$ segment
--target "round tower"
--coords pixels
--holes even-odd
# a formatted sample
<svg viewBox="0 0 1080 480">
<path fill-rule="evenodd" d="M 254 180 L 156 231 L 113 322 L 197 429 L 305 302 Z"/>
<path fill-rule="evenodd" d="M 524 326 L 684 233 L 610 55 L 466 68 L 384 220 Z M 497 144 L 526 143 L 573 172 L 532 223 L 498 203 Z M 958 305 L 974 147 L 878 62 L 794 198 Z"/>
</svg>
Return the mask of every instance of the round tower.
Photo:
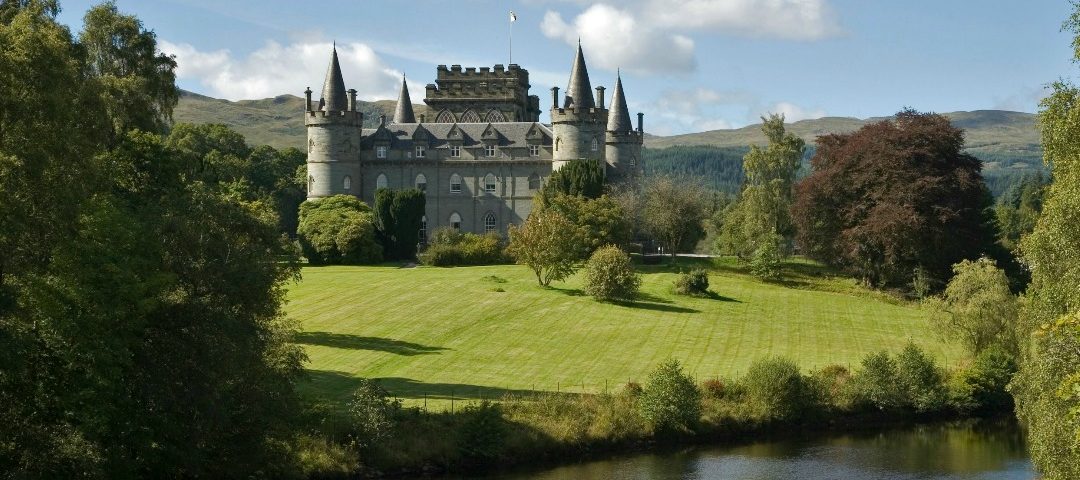
<svg viewBox="0 0 1080 480">
<path fill-rule="evenodd" d="M 607 178 L 612 182 L 630 181 L 639 178 L 643 175 L 642 149 L 643 142 L 642 119 L 643 115 L 639 114 L 639 119 L 637 132 L 633 129 L 620 76 L 619 74 L 614 89 L 610 113 L 607 120 L 607 125 L 605 151 Z"/>
<path fill-rule="evenodd" d="M 559 106 L 558 88 L 553 88 L 553 104 L 551 110 L 551 119 L 553 134 L 553 163 L 552 170 L 556 171 L 571 160 L 585 159 L 594 161 L 604 166 L 606 120 L 608 112 L 603 103 L 603 87 L 598 87 L 596 100 L 594 101 L 589 78 L 581 47 L 579 43 L 563 105 Z"/>
<path fill-rule="evenodd" d="M 317 105 L 312 104 L 310 88 L 306 90 L 305 124 L 307 131 L 307 169 L 308 173 L 307 198 L 311 200 L 339 194 L 361 195 L 360 160 L 360 146 L 362 122 L 362 114 L 356 111 L 356 91 L 351 89 L 346 92 L 335 47 L 323 86 L 322 97 Z"/>
</svg>

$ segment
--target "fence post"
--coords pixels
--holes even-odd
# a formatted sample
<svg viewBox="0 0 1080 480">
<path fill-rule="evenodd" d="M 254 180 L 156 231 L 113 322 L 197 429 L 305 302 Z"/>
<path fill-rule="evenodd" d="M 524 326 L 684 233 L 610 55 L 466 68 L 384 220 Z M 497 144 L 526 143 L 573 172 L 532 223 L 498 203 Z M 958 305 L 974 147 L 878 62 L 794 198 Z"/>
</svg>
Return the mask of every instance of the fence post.
<svg viewBox="0 0 1080 480">
<path fill-rule="evenodd" d="M 454 392 L 452 389 L 451 394 L 451 413 L 453 414 L 455 413 L 454 406 L 454 401 L 455 399 Z"/>
</svg>

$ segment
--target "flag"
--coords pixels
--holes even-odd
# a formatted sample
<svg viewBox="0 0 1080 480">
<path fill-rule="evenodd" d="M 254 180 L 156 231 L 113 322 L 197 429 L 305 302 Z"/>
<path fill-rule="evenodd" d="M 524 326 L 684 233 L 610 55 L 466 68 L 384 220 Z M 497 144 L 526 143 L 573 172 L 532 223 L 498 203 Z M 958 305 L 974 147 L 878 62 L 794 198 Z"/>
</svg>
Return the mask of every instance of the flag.
<svg viewBox="0 0 1080 480">
<path fill-rule="evenodd" d="M 512 11 L 510 11 L 510 21 L 511 23 L 516 22 L 517 18 L 516 14 Z"/>
</svg>

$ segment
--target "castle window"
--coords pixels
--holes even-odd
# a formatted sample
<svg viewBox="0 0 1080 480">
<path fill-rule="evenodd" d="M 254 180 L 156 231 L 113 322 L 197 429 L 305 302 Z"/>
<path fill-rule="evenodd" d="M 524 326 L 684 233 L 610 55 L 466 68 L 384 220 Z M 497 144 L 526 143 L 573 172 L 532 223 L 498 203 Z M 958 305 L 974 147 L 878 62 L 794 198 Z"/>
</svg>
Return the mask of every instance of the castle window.
<svg viewBox="0 0 1080 480">
<path fill-rule="evenodd" d="M 594 152 L 598 151 L 599 147 L 598 142 L 595 138 L 591 140 L 590 149 L 590 150 Z"/>
<path fill-rule="evenodd" d="M 450 156 L 454 158 L 456 158 L 460 157 L 461 151 L 461 147 L 458 145 L 453 145 L 451 146 L 450 147 Z"/>
<path fill-rule="evenodd" d="M 387 156 L 387 147 L 385 146 L 377 146 L 376 149 L 376 157 L 380 159 L 385 159 Z"/>
<path fill-rule="evenodd" d="M 496 231 L 497 225 L 497 220 L 495 214 L 492 212 L 488 212 L 485 216 L 484 221 L 485 233 L 490 233 Z"/>
<path fill-rule="evenodd" d="M 426 234 L 427 228 L 427 223 L 426 216 L 422 216 L 420 228 L 418 234 L 419 244 L 426 244 L 427 242 Z"/>
<path fill-rule="evenodd" d="M 631 156 L 629 160 L 629 165 L 634 166 L 637 164 L 637 160 L 636 157 L 632 156 Z"/>
<path fill-rule="evenodd" d="M 461 217 L 457 212 L 453 212 L 450 216 L 449 221 L 450 227 L 456 230 L 460 230 L 462 221 Z"/>
<path fill-rule="evenodd" d="M 492 173 L 488 173 L 484 178 L 484 190 L 485 192 L 494 194 L 496 192 L 497 182 L 496 176 Z"/>
<path fill-rule="evenodd" d="M 313 176 L 309 176 L 308 183 L 308 191 L 310 192 L 314 187 L 315 183 L 315 179 Z"/>
<path fill-rule="evenodd" d="M 343 189 L 346 190 L 350 190 L 351 188 L 351 176 L 346 175 L 343 179 Z"/>
<path fill-rule="evenodd" d="M 474 111 L 470 109 L 462 113 L 461 118 L 461 123 L 480 123 L 481 120 L 478 114 Z"/>
<path fill-rule="evenodd" d="M 377 178 L 376 183 L 376 189 L 387 188 L 388 184 L 388 180 L 385 174 L 380 173 Z"/>
<path fill-rule="evenodd" d="M 556 138 L 555 142 L 554 151 L 558 152 L 560 148 L 561 144 L 561 139 L 557 138 Z"/>
<path fill-rule="evenodd" d="M 417 175 L 415 182 L 415 186 L 418 190 L 422 191 L 426 191 L 426 176 L 421 173 Z"/>
<path fill-rule="evenodd" d="M 488 157 L 494 157 L 496 154 L 496 147 L 493 145 L 485 145 L 485 155 Z"/>
<path fill-rule="evenodd" d="M 454 117 L 452 113 L 444 109 L 437 115 L 436 119 L 436 123 L 454 123 Z"/>
<path fill-rule="evenodd" d="M 537 190 L 541 188 L 541 179 L 539 175 L 534 172 L 528 178 L 528 186 L 529 190 Z"/>
<path fill-rule="evenodd" d="M 460 175 L 453 173 L 450 178 L 450 193 L 462 193 L 462 179 Z"/>
<path fill-rule="evenodd" d="M 416 158 L 425 158 L 425 147 L 420 145 L 415 146 L 415 154 Z"/>
<path fill-rule="evenodd" d="M 529 148 L 529 152 L 530 156 L 534 157 L 538 157 L 540 153 L 540 146 L 538 145 L 530 145 Z"/>
</svg>

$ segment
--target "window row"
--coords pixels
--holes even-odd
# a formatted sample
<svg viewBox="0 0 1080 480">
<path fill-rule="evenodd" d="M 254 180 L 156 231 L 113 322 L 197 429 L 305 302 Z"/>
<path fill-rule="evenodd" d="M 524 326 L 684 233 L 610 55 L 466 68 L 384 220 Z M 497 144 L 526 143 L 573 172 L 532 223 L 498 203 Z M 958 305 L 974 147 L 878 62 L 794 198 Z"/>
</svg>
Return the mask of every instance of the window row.
<svg viewBox="0 0 1080 480">
<path fill-rule="evenodd" d="M 498 227 L 497 217 L 494 213 L 489 211 L 485 215 L 483 219 L 484 225 L 484 233 L 489 233 L 497 231 Z M 461 230 L 462 216 L 456 212 L 452 212 L 449 217 L 449 226 L 456 230 Z M 426 233 L 426 215 L 422 220 L 421 237 L 424 237 Z"/>
<path fill-rule="evenodd" d="M 415 158 L 427 158 L 427 147 L 418 145 L 414 147 L 413 153 Z M 386 159 L 388 155 L 388 146 L 375 146 L 376 159 Z M 499 151 L 495 145 L 484 145 L 484 155 L 487 157 L 496 157 Z M 462 147 L 459 145 L 451 145 L 449 148 L 450 158 L 461 158 Z M 536 157 L 540 157 L 540 145 L 528 145 L 529 156 Z"/>
<path fill-rule="evenodd" d="M 489 173 L 483 178 L 481 187 L 485 193 L 493 194 L 497 193 L 497 185 L 498 179 L 493 173 Z M 462 193 L 462 178 L 459 174 L 455 173 L 450 176 L 450 185 L 449 189 L 450 193 Z M 541 188 L 542 184 L 541 178 L 537 173 L 533 173 L 527 178 L 529 190 L 537 190 Z M 422 172 L 415 178 L 414 187 L 422 191 L 426 191 L 427 181 L 426 177 Z M 376 189 L 388 188 L 388 177 L 384 174 L 380 173 L 376 179 Z M 348 191 L 351 187 L 351 178 L 347 175 L 345 179 L 344 189 Z"/>
</svg>

